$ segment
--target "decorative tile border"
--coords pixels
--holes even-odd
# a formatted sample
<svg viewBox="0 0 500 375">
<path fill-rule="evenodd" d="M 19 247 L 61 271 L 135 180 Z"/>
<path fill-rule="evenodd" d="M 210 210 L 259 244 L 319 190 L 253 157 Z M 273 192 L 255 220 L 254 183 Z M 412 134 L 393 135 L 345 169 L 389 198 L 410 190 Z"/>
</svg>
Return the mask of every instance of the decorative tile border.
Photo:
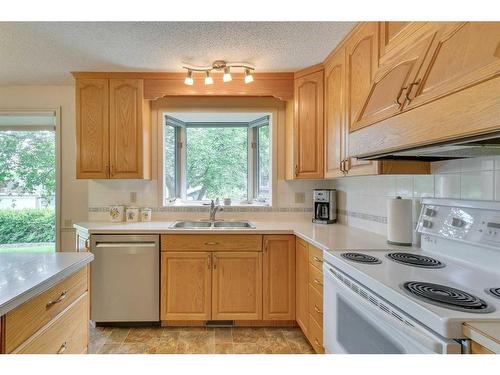
<svg viewBox="0 0 500 375">
<path fill-rule="evenodd" d="M 368 214 L 340 209 L 338 209 L 338 214 L 341 215 L 349 217 L 358 218 L 363 220 L 372 221 L 382 224 L 387 224 L 387 217 L 383 216 Z"/>
<path fill-rule="evenodd" d="M 314 210 L 310 207 L 268 207 L 264 206 L 242 207 L 223 206 L 223 212 L 262 212 L 285 213 L 308 213 Z M 198 213 L 205 213 L 209 211 L 209 207 L 207 206 L 193 207 L 173 206 L 171 207 L 156 207 L 152 208 L 153 213 L 169 212 Z M 87 212 L 96 213 L 104 213 L 109 212 L 109 207 L 89 207 Z"/>
</svg>

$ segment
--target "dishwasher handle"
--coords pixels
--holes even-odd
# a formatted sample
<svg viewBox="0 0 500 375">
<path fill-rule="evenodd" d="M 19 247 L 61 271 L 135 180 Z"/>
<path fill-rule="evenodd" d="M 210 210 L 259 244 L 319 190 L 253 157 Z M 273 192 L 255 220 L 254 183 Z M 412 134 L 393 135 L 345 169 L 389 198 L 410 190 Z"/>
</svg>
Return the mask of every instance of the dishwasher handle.
<svg viewBox="0 0 500 375">
<path fill-rule="evenodd" d="M 156 247 L 156 243 L 154 242 L 97 242 L 96 244 L 96 248 L 120 248 L 125 247 L 144 248 L 149 248 Z"/>
</svg>

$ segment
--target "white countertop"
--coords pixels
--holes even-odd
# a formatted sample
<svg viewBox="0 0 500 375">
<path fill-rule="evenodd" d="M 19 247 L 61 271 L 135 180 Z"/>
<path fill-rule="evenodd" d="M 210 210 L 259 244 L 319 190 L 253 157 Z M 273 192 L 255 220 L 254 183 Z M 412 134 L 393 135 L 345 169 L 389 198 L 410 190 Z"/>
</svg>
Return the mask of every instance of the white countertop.
<svg viewBox="0 0 500 375">
<path fill-rule="evenodd" d="M 201 233 L 206 234 L 294 234 L 322 250 L 329 251 L 352 249 L 396 249 L 401 247 L 388 245 L 384 236 L 353 227 L 341 224 L 314 224 L 310 220 L 284 221 L 258 221 L 250 220 L 257 227 L 253 229 L 169 229 L 172 221 L 160 221 L 129 223 L 95 222 L 86 222 L 75 224 L 76 229 L 92 234 L 197 234 Z"/>
<path fill-rule="evenodd" d="M 93 260 L 93 254 L 85 252 L 76 253 L 0 253 L 0 317 L 23 303 L 45 291 L 57 283 L 80 269 Z"/>
<path fill-rule="evenodd" d="M 500 321 L 480 321 L 478 322 L 468 322 L 464 323 L 463 331 L 465 336 L 475 341 L 485 347 L 491 351 L 496 354 L 500 354 Z"/>
</svg>

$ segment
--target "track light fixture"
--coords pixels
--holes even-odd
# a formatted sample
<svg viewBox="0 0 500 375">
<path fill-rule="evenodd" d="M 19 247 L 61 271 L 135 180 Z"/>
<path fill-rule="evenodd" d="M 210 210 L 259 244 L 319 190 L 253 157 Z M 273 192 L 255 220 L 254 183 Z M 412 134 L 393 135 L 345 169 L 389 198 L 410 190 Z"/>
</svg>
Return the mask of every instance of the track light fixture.
<svg viewBox="0 0 500 375">
<path fill-rule="evenodd" d="M 215 60 L 211 66 L 196 66 L 184 63 L 182 68 L 187 70 L 187 74 L 184 83 L 187 85 L 193 85 L 194 81 L 192 73 L 195 72 L 205 72 L 205 77 L 204 81 L 205 85 L 210 85 L 214 83 L 213 78 L 209 75 L 213 70 L 218 71 L 224 71 L 223 78 L 223 82 L 229 82 L 233 80 L 231 75 L 230 68 L 240 68 L 244 69 L 244 75 L 245 73 L 244 82 L 247 84 L 253 82 L 254 78 L 252 73 L 255 69 L 253 65 L 246 63 L 231 63 L 221 60 Z"/>
</svg>

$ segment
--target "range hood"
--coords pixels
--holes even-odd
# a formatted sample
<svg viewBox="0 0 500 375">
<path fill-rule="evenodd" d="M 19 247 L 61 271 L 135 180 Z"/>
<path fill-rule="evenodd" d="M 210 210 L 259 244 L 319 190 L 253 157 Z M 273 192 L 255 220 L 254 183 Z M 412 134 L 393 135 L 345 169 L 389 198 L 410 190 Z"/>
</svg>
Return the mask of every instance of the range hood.
<svg viewBox="0 0 500 375">
<path fill-rule="evenodd" d="M 387 153 L 383 153 L 359 157 L 360 160 L 409 160 L 432 161 L 449 160 L 453 159 L 470 158 L 500 155 L 500 132 L 496 132 L 485 135 L 477 136 L 439 143 L 396 151 Z"/>
</svg>

